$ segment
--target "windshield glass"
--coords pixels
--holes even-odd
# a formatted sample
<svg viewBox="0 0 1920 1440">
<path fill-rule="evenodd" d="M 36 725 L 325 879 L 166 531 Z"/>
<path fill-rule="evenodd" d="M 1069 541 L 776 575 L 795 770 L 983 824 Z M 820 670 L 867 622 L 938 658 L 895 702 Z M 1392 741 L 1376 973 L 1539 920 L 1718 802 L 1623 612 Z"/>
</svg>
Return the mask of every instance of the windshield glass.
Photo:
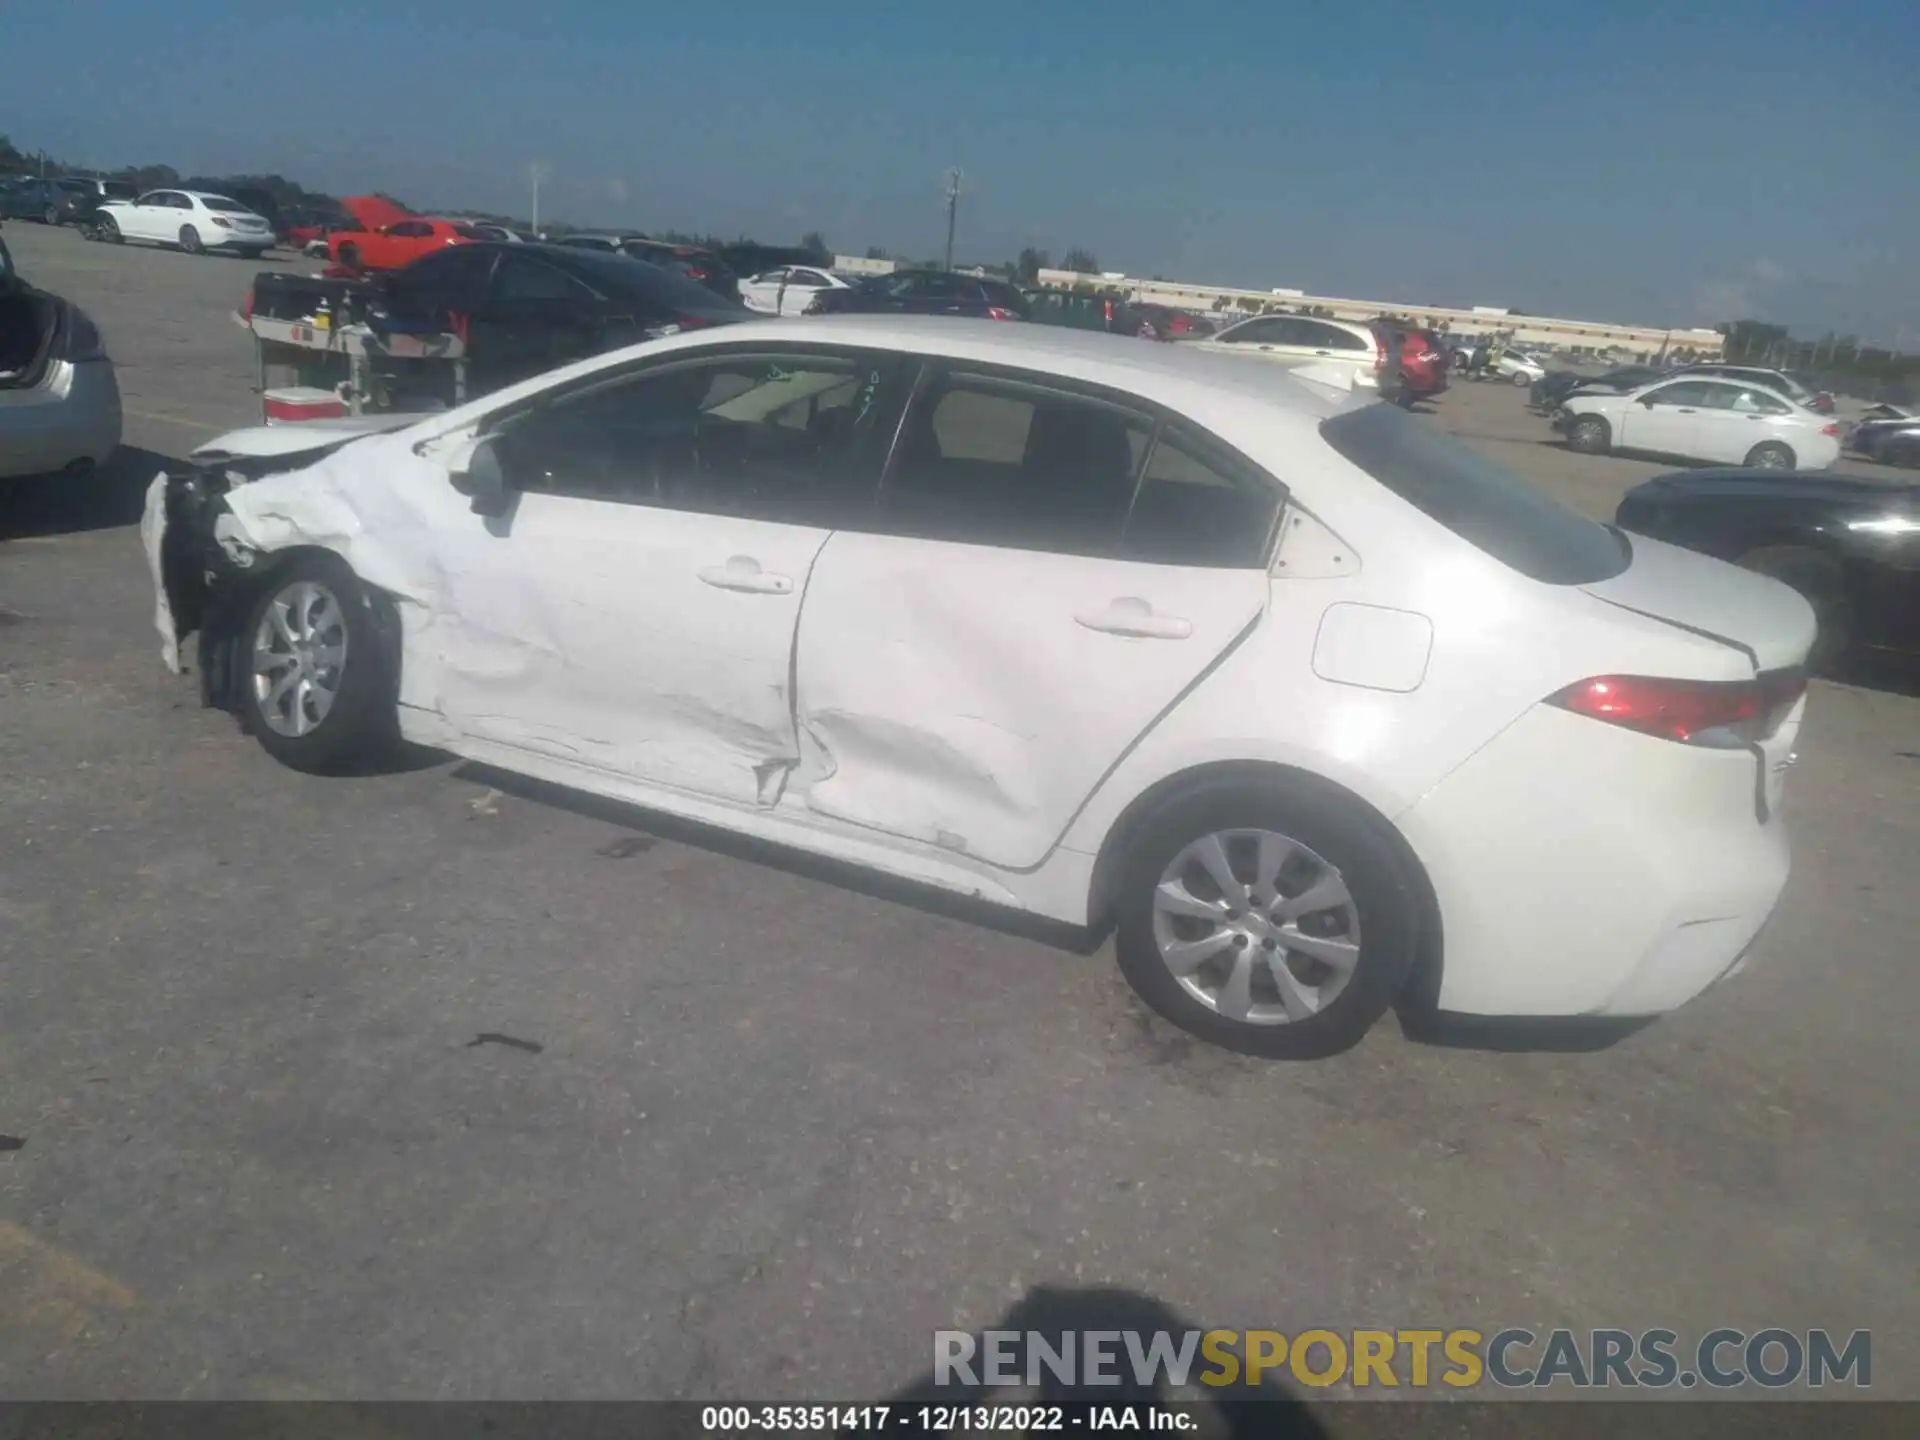
<svg viewBox="0 0 1920 1440">
<path fill-rule="evenodd" d="M 1321 434 L 1335 450 L 1386 488 L 1485 553 L 1529 578 L 1558 585 L 1589 584 L 1624 572 L 1631 552 L 1618 532 L 1574 512 L 1466 444 L 1390 405 L 1377 404 L 1330 418 L 1321 425 Z"/>
<path fill-rule="evenodd" d="M 674 309 L 705 312 L 730 312 L 739 308 L 708 288 L 658 264 L 632 255 L 571 248 L 564 251 L 563 267 L 603 291 L 629 296 L 642 287 L 649 297 Z"/>
</svg>

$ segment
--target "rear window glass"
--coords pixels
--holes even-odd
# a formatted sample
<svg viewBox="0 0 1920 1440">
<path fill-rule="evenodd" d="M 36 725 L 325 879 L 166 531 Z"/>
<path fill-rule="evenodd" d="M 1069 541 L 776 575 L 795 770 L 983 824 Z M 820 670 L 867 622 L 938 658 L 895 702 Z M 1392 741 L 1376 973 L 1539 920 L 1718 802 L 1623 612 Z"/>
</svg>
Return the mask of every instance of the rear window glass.
<svg viewBox="0 0 1920 1440">
<path fill-rule="evenodd" d="M 1458 440 L 1390 405 L 1377 404 L 1332 417 L 1321 424 L 1321 434 L 1336 451 L 1392 492 L 1485 553 L 1529 578 L 1552 584 L 1572 585 L 1593 583 L 1621 574 L 1629 565 L 1632 551 L 1621 533 L 1577 514 Z"/>
<path fill-rule="evenodd" d="M 242 214 L 251 213 L 247 207 L 230 198 L 216 195 L 203 195 L 201 199 L 204 206 L 209 212 Z"/>
</svg>

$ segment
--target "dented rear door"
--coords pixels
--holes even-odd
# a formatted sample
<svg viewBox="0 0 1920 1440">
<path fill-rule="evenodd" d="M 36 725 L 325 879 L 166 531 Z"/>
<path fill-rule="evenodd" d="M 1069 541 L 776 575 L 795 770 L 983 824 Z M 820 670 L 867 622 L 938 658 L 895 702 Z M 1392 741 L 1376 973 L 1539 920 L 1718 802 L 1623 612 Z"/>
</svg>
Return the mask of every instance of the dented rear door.
<svg viewBox="0 0 1920 1440">
<path fill-rule="evenodd" d="M 795 665 L 802 762 L 789 792 L 821 814 L 1014 869 L 1039 864 L 1106 774 L 1147 731 L 1172 719 L 1182 698 L 1260 618 L 1269 592 L 1263 560 L 1279 489 L 1262 480 L 1240 489 L 1193 461 L 1152 418 L 1000 377 L 956 374 L 914 403 L 886 483 L 877 533 L 835 533 L 816 560 L 800 622 Z"/>
</svg>

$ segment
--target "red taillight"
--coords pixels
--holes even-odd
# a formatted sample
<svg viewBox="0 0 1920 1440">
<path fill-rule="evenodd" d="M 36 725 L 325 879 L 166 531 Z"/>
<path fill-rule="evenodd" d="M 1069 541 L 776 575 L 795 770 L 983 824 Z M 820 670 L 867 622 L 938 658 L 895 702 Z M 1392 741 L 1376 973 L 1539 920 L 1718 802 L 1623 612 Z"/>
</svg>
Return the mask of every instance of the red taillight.
<svg viewBox="0 0 1920 1440">
<path fill-rule="evenodd" d="M 1770 736 L 1805 691 L 1806 679 L 1799 671 L 1786 671 L 1738 682 L 1713 682 L 1639 676 L 1604 676 L 1581 681 L 1549 697 L 1547 704 L 1659 738 L 1712 748 L 1740 749 Z"/>
<path fill-rule="evenodd" d="M 986 311 L 986 317 L 992 320 L 1001 321 L 1014 321 L 1020 319 L 1019 315 L 1011 310 L 995 306 L 989 306 Z M 1111 307 L 1109 303 L 1107 316 L 1111 317 Z"/>
<path fill-rule="evenodd" d="M 1839 427 L 1837 423 L 1830 423 L 1822 427 L 1821 434 L 1830 437 L 1838 437 L 1840 433 Z"/>
<path fill-rule="evenodd" d="M 703 282 L 710 278 L 708 271 L 690 265 L 685 272 L 688 278 Z"/>
<path fill-rule="evenodd" d="M 1374 366 L 1375 372 L 1384 372 L 1388 364 L 1388 355 L 1385 346 L 1376 339 Z"/>
</svg>

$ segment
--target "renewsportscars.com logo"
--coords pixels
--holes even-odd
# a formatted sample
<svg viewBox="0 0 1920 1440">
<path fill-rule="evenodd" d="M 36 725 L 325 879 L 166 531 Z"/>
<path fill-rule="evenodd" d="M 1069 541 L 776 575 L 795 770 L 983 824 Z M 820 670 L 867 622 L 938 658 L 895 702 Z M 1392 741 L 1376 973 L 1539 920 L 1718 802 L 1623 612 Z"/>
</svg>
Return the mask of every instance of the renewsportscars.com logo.
<svg viewBox="0 0 1920 1440">
<path fill-rule="evenodd" d="M 935 1331 L 933 1372 L 936 1385 L 976 1387 L 1135 1387 L 1143 1389 L 1250 1386 L 1287 1379 L 1304 1386 L 1400 1387 L 1607 1388 L 1729 1388 L 1848 1385 L 1863 1389 L 1871 1386 L 1871 1331 L 1851 1331 L 1842 1342 L 1826 1329 L 1797 1331 L 1774 1327 L 1751 1332 L 1728 1328 L 1711 1330 L 1687 1346 L 1674 1330 L 1556 1329 L 1541 1335 L 1520 1327 L 1485 1333 L 1469 1329 L 1311 1329 L 1290 1335 L 1274 1330 L 1148 1331 Z"/>
</svg>

